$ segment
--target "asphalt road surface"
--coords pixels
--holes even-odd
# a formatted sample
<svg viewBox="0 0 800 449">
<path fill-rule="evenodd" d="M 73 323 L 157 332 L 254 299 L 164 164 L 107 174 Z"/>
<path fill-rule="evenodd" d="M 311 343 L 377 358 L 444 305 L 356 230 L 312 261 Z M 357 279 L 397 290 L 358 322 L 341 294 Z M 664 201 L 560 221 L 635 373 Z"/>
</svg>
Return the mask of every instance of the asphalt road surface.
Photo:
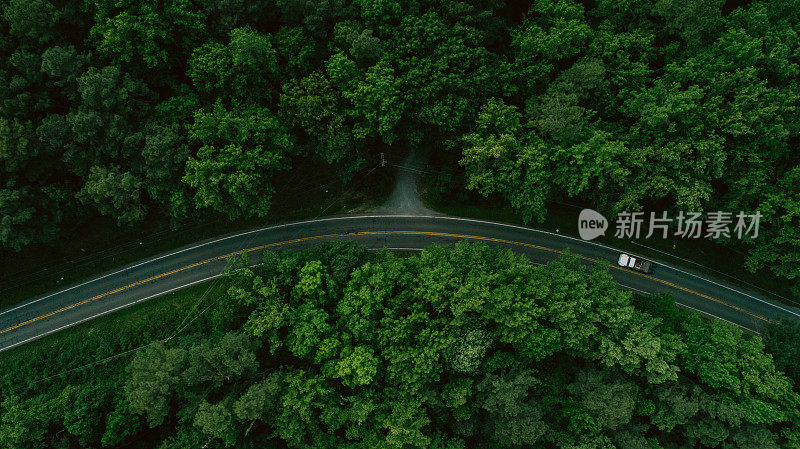
<svg viewBox="0 0 800 449">
<path fill-rule="evenodd" d="M 430 215 L 375 215 L 330 217 L 271 226 L 208 240 L 133 264 L 70 287 L 0 311 L 0 351 L 17 346 L 65 328 L 177 289 L 219 277 L 226 266 L 226 257 L 245 250 L 254 264 L 265 249 L 291 250 L 311 247 L 326 241 L 353 240 L 371 249 L 418 250 L 434 243 L 451 244 L 460 240 L 481 241 L 493 246 L 505 247 L 527 256 L 534 263 L 544 263 L 556 259 L 564 248 L 582 256 L 588 262 L 607 261 L 612 275 L 623 288 L 638 292 L 657 293 L 664 292 L 671 293 L 679 304 L 755 332 L 760 332 L 768 321 L 790 316 L 800 318 L 800 310 L 771 301 L 759 294 L 742 290 L 727 283 L 657 262 L 654 272 L 649 275 L 615 267 L 618 251 L 605 246 L 527 227 L 470 219 Z"/>
</svg>

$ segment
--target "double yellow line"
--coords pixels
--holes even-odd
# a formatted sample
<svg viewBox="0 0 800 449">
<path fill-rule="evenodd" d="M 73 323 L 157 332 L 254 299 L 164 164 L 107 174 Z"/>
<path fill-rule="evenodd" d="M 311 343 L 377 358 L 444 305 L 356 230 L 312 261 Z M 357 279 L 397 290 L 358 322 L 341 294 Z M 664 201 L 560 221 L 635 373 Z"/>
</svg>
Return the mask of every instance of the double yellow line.
<svg viewBox="0 0 800 449">
<path fill-rule="evenodd" d="M 359 235 L 418 235 L 476 240 L 526 247 L 563 255 L 563 251 L 532 244 L 503 239 L 471 235 L 420 231 L 365 231 L 361 232 L 327 234 L 293 239 L 262 245 L 223 255 L 206 259 L 183 267 L 166 272 L 105 292 L 9 327 L 1 330 L 0 335 L 27 325 L 50 317 L 91 302 L 176 273 L 209 263 L 225 259 L 243 252 L 248 253 L 274 247 L 311 240 L 333 237 L 347 237 Z M 673 283 L 642 273 L 610 265 L 613 268 L 632 273 L 720 304 L 731 308 L 766 322 L 770 321 L 766 318 L 718 299 L 689 289 Z M 597 262 L 599 260 L 583 256 L 578 256 L 582 259 L 593 262 Z"/>
<path fill-rule="evenodd" d="M 527 247 L 563 255 L 563 251 L 532 244 L 502 239 L 470 235 L 466 235 L 443 233 L 408 231 L 378 231 L 373 234 L 418 234 L 435 236 L 452 237 L 467 239 L 487 241 Z M 766 322 L 770 322 L 770 320 L 764 317 L 718 299 L 664 280 L 639 272 L 631 270 L 614 265 L 610 265 L 610 267 L 626 272 L 638 275 L 643 277 L 686 292 L 731 308 Z M 578 255 L 581 259 L 592 262 L 599 262 L 599 260 L 584 256 Z M 361 234 L 372 234 L 369 232 L 364 232 Z"/>
</svg>

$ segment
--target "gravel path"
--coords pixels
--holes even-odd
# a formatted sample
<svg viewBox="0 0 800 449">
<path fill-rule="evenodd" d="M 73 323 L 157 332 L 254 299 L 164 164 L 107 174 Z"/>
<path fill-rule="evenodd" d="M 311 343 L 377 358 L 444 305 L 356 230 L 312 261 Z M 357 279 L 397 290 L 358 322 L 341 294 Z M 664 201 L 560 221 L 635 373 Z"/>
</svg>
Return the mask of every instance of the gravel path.
<svg viewBox="0 0 800 449">
<path fill-rule="evenodd" d="M 393 167 L 397 170 L 397 175 L 395 188 L 388 199 L 384 204 L 373 209 L 372 212 L 390 214 L 423 215 L 441 215 L 425 207 L 420 197 L 417 188 L 417 181 L 421 171 L 425 169 L 425 161 L 416 153 L 412 152 L 399 164 Z"/>
</svg>

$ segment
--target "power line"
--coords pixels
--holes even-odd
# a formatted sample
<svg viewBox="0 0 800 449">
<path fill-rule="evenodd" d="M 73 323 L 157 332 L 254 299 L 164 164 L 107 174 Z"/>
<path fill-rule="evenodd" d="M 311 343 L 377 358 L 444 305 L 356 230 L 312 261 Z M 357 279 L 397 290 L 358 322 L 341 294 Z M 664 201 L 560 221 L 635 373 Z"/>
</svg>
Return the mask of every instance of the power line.
<svg viewBox="0 0 800 449">
<path fill-rule="evenodd" d="M 659 252 L 692 264 L 710 271 L 716 273 L 720 274 L 728 278 L 733 279 L 743 284 L 757 289 L 765 293 L 770 294 L 796 305 L 800 305 L 800 302 L 791 299 L 760 286 L 753 284 L 733 275 L 726 273 L 720 271 L 696 262 L 680 257 L 676 255 L 655 249 L 636 242 L 630 242 L 636 245 Z M 452 175 L 456 174 L 449 170 L 422 168 L 418 168 L 406 164 L 402 165 L 392 163 L 391 166 L 401 169 L 417 173 L 432 174 L 441 174 Z M 551 199 L 547 202 L 577 209 L 582 209 L 587 206 L 584 206 L 563 202 Z M 730 250 L 742 254 L 741 252 L 723 243 L 714 243 Z"/>
<path fill-rule="evenodd" d="M 176 231 L 169 229 L 165 229 L 139 239 L 139 244 L 134 241 L 91 253 L 71 260 L 55 263 L 41 268 L 36 271 L 23 275 L 21 271 L 8 275 L 7 278 L 12 278 L 18 281 L 13 283 L 4 282 L 4 286 L 0 289 L 0 293 L 26 285 L 29 285 L 39 280 L 47 277 L 51 273 L 56 275 L 70 271 L 74 271 L 76 265 L 88 265 L 110 257 L 116 257 L 130 252 L 139 247 L 142 242 L 155 243 L 170 234 L 174 235 Z M 289 194 L 293 198 L 304 198 L 320 190 L 329 188 L 341 180 L 334 178 L 325 184 L 317 184 L 314 188 L 304 189 L 300 192 Z M 180 233 L 191 233 L 201 228 L 205 228 L 216 225 L 224 221 L 224 219 L 217 219 L 212 221 L 199 223 L 180 229 Z M 305 182 L 301 187 L 316 182 L 320 175 Z"/>
<path fill-rule="evenodd" d="M 28 387 L 59 377 L 108 362 L 122 357 L 158 343 L 166 343 L 174 338 L 200 317 L 206 313 L 215 303 L 210 304 L 196 314 L 194 312 L 199 305 L 203 303 L 208 295 L 226 276 L 216 279 L 212 283 L 195 303 L 173 333 L 168 337 L 150 342 L 139 346 L 107 357 L 42 378 L 34 380 L 24 385 Z M 359 176 L 359 185 L 366 181 L 367 177 L 382 165 L 378 164 L 363 175 Z M 335 199 L 317 215 L 316 219 L 323 214 L 339 200 Z M 308 190 L 314 191 L 320 188 L 328 186 L 337 181 L 332 181 L 326 185 L 313 189 Z M 24 386 L 11 387 L 14 388 L 21 388 Z M 188 317 L 193 317 L 187 321 Z"/>
<path fill-rule="evenodd" d="M 368 172 L 360 177 L 361 178 L 360 180 L 362 184 L 366 179 L 366 177 L 370 175 L 373 171 L 381 166 L 380 164 L 379 164 L 374 167 Z M 331 203 L 318 214 L 314 218 L 318 218 L 323 214 L 334 204 L 338 201 L 338 199 L 334 199 Z"/>
<path fill-rule="evenodd" d="M 91 362 L 42 378 L 34 380 L 23 386 L 29 387 L 59 377 L 108 362 L 148 347 L 158 343 L 165 343 L 173 339 L 193 322 L 213 306 L 213 303 L 208 305 L 204 310 L 197 314 L 187 323 L 187 319 L 198 305 L 203 302 L 213 288 L 215 288 L 224 277 L 219 279 L 215 279 L 212 284 L 204 292 L 198 301 L 196 301 L 192 309 L 179 325 L 177 330 L 168 337 L 155 340 L 150 342 L 122 352 L 108 356 L 102 359 Z M 21 385 L 13 388 L 20 388 L 24 387 Z"/>
</svg>

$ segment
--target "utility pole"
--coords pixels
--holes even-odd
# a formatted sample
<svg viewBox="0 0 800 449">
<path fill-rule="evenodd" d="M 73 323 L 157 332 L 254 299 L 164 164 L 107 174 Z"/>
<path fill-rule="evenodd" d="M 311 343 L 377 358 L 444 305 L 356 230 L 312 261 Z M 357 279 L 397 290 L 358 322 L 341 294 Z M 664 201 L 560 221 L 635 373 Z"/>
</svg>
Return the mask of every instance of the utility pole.
<svg viewBox="0 0 800 449">
<path fill-rule="evenodd" d="M 381 161 L 381 167 L 385 167 L 386 163 L 384 155 L 384 153 L 380 153 Z"/>
</svg>

